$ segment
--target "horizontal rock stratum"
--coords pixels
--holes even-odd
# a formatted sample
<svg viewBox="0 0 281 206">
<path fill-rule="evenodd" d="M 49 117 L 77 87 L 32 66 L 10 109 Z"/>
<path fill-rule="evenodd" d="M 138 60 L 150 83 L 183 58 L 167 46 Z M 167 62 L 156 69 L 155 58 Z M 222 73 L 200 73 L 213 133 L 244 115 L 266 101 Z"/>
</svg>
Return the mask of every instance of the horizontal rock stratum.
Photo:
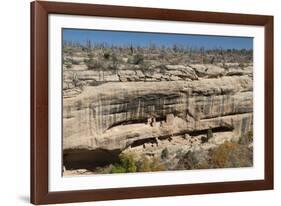
<svg viewBox="0 0 281 206">
<path fill-rule="evenodd" d="M 78 149 L 93 150 L 97 149 L 116 150 L 123 150 L 139 142 L 152 138 L 160 139 L 175 135 L 194 134 L 206 133 L 209 128 L 215 131 L 231 131 L 237 139 L 241 134 L 251 130 L 253 122 L 253 79 L 249 68 L 237 70 L 233 69 L 225 70 L 217 66 L 211 71 L 206 70 L 206 66 L 191 65 L 186 67 L 166 66 L 165 70 L 176 76 L 182 77 L 176 80 L 170 79 L 165 80 L 162 74 L 159 81 L 125 81 L 115 78 L 114 81 L 105 83 L 95 86 L 84 86 L 83 92 L 64 98 L 63 103 L 63 148 L 65 151 Z M 80 80 L 89 79 L 90 74 L 80 72 Z M 153 78 L 157 79 L 157 75 L 151 74 Z M 122 72 L 131 78 L 128 72 Z M 181 71 L 185 76 L 180 75 Z M 135 71 L 132 75 L 137 75 Z M 186 78 L 189 80 L 182 80 Z"/>
</svg>

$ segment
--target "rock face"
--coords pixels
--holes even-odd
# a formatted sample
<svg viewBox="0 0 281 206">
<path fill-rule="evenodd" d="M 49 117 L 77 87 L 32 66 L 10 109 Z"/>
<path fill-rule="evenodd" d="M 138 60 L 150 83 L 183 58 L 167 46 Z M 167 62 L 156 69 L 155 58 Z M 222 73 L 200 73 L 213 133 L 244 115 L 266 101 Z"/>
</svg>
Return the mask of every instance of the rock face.
<svg viewBox="0 0 281 206">
<path fill-rule="evenodd" d="M 252 67 L 227 69 L 213 65 L 167 65 L 161 68 L 155 68 L 155 72 L 144 72 L 140 70 L 124 70 L 116 72 L 79 71 L 76 78 L 81 81 L 107 82 L 93 86 L 87 84 L 79 91 L 70 96 L 65 95 L 63 102 L 63 148 L 66 154 L 76 150 L 101 150 L 120 151 L 150 142 L 168 138 L 172 136 L 189 135 L 193 136 L 204 134 L 210 129 L 214 132 L 226 132 L 231 133 L 234 140 L 252 129 L 253 119 L 253 90 Z M 74 85 L 70 86 L 64 85 L 65 90 L 72 87 L 78 88 Z M 64 77 L 71 76 L 71 72 L 66 72 Z"/>
<path fill-rule="evenodd" d="M 101 44 L 77 45 L 70 42 L 63 45 L 63 160 L 66 170 L 77 169 L 94 169 L 99 172 L 99 167 L 106 168 L 120 162 L 120 153 L 125 154 L 133 153 L 138 159 L 157 159 L 166 166 L 169 171 L 177 168 L 177 163 L 189 152 L 208 157 L 210 150 L 216 149 L 226 141 L 237 141 L 250 136 L 253 123 L 253 54 L 251 49 L 210 49 L 212 50 L 185 48 L 175 45 L 171 47 L 156 47 L 152 44 L 146 47 L 120 46 Z M 162 158 L 162 151 L 169 151 L 169 159 Z"/>
</svg>

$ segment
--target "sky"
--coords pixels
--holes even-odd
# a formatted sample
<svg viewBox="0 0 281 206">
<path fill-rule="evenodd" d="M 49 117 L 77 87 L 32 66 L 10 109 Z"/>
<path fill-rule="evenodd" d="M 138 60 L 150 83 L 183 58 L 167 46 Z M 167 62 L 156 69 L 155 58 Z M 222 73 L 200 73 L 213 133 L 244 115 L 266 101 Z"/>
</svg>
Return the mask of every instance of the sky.
<svg viewBox="0 0 281 206">
<path fill-rule="evenodd" d="M 62 31 L 63 33 L 63 40 L 66 41 L 78 42 L 84 44 L 89 40 L 93 43 L 106 43 L 111 46 L 111 45 L 120 46 L 125 45 L 129 45 L 145 47 L 150 45 L 151 43 L 156 45 L 158 48 L 165 44 L 165 47 L 171 47 L 175 44 L 180 45 L 184 47 L 195 48 L 199 48 L 203 47 L 206 49 L 222 48 L 225 49 L 253 49 L 253 37 L 240 37 L 218 36 L 199 35 L 179 34 L 154 33 L 138 32 L 114 31 L 90 30 L 74 29 L 70 29 L 66 28 Z"/>
</svg>

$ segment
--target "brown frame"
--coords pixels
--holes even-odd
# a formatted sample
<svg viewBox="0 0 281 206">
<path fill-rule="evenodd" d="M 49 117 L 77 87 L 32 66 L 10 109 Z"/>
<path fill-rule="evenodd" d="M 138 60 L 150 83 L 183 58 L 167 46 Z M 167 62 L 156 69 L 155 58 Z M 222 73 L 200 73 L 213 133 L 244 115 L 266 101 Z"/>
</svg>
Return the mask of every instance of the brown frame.
<svg viewBox="0 0 281 206">
<path fill-rule="evenodd" d="M 182 195 L 214 193 L 273 189 L 274 180 L 273 179 L 273 16 L 271 16 L 208 12 L 164 9 L 111 6 L 87 4 L 48 2 L 35 1 L 31 3 L 31 203 L 36 204 L 61 203 L 87 201 L 109 200 L 135 198 L 156 197 Z M 141 187 L 108 189 L 99 189 L 72 191 L 48 192 L 48 14 L 63 14 L 114 17 L 127 18 L 154 19 L 161 20 L 182 21 L 251 25 L 264 26 L 265 30 L 265 77 L 264 81 L 265 91 L 265 167 L 265 180 L 240 181 L 209 183 L 174 185 Z"/>
</svg>

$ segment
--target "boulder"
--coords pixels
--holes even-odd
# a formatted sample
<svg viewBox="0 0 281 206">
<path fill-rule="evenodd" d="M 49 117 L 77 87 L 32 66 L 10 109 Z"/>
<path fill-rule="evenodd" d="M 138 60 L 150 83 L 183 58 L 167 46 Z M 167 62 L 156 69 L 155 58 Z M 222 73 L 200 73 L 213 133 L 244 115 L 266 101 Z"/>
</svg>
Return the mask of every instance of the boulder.
<svg viewBox="0 0 281 206">
<path fill-rule="evenodd" d="M 198 78 L 198 77 L 195 72 L 191 67 L 182 65 L 166 65 L 166 69 L 167 69 L 166 73 L 173 75 L 175 75 L 181 77 L 187 78 L 193 80 L 197 80 Z"/>
<path fill-rule="evenodd" d="M 194 69 L 198 77 L 211 78 L 215 78 L 220 77 L 225 75 L 225 69 L 222 67 L 211 64 L 193 64 L 189 66 L 193 69 Z"/>
</svg>

